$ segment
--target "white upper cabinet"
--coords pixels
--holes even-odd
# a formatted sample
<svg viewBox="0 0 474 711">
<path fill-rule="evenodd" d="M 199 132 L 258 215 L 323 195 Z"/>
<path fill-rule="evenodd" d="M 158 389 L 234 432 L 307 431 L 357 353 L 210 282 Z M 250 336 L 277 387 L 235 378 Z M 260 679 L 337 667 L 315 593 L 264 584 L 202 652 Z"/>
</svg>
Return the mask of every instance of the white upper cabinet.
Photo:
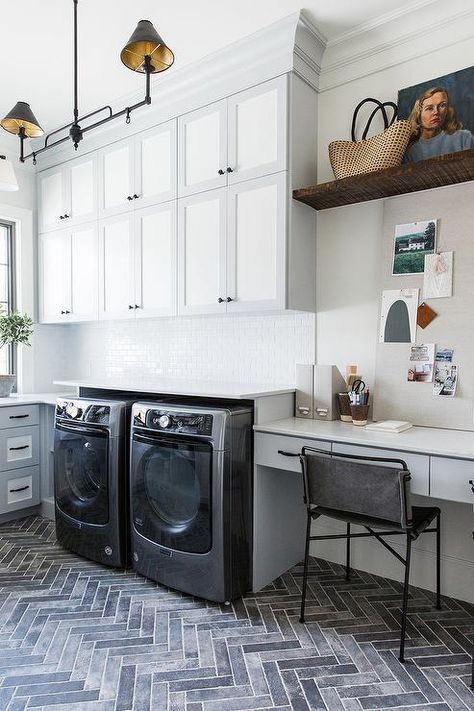
<svg viewBox="0 0 474 711">
<path fill-rule="evenodd" d="M 184 198 L 179 201 L 178 233 L 179 281 L 178 314 L 225 312 L 225 261 L 226 239 L 226 209 L 227 191 L 223 188 Z"/>
<path fill-rule="evenodd" d="M 99 318 L 104 319 L 111 319 L 173 315 L 176 313 L 176 243 L 177 236 L 176 213 L 176 205 L 174 201 L 142 209 L 127 215 L 115 216 L 101 222 L 99 244 Z"/>
<path fill-rule="evenodd" d="M 176 197 L 177 152 L 176 119 L 140 133 L 125 141 L 120 141 L 99 151 L 99 217 L 103 218 L 154 204 L 168 201 Z"/>
<path fill-rule="evenodd" d="M 179 181 L 178 192 L 180 197 L 227 185 L 227 103 L 226 99 L 180 117 L 178 121 L 179 141 Z"/>
<path fill-rule="evenodd" d="M 139 196 L 135 199 L 134 208 L 141 208 L 148 205 L 166 202 L 176 198 L 177 164 L 177 149 L 176 120 L 173 120 L 144 132 L 135 135 L 135 185 L 133 195 Z"/>
<path fill-rule="evenodd" d="M 226 185 L 285 170 L 287 166 L 287 76 L 282 76 L 180 117 L 179 122 L 179 164 L 178 195 L 182 197 Z"/>
<path fill-rule="evenodd" d="M 97 176 L 96 172 L 97 160 L 96 154 L 92 153 L 59 166 L 42 172 L 38 177 L 39 230 L 43 232 L 68 226 L 80 224 L 94 219 L 97 215 Z"/>
<path fill-rule="evenodd" d="M 178 314 L 279 309 L 285 308 L 286 199 L 287 189 L 286 172 L 253 180 L 224 189 L 210 191 L 180 200 L 179 217 L 179 291 Z"/>
<path fill-rule="evenodd" d="M 177 225 L 176 205 L 174 201 L 143 209 L 135 212 L 134 222 L 135 234 L 134 244 L 135 284 L 135 295 L 134 304 L 136 317 L 163 316 L 176 315 Z"/>
<path fill-rule="evenodd" d="M 45 323 L 72 322 L 98 320 L 98 252 L 97 227 L 94 222 L 74 228 L 42 234 L 39 239 L 39 268 L 40 321 Z"/>
<path fill-rule="evenodd" d="M 230 184 L 285 170 L 287 165 L 287 76 L 281 76 L 276 79 L 237 94 L 228 98 L 228 165 L 232 172 L 228 172 Z"/>
</svg>

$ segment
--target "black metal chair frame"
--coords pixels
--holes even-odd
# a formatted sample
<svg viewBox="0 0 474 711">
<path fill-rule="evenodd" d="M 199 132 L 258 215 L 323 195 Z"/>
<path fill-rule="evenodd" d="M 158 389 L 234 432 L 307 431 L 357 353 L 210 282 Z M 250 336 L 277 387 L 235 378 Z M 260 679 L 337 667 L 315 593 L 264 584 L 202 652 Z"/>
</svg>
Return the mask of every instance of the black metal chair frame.
<svg viewBox="0 0 474 711">
<path fill-rule="evenodd" d="M 360 538 L 375 538 L 395 557 L 405 566 L 399 658 L 400 662 L 404 662 L 406 627 L 408 604 L 412 541 L 419 535 L 413 536 L 413 529 L 399 530 L 375 531 L 370 526 L 364 525 L 367 533 L 351 533 L 351 523 L 347 522 L 346 533 L 342 534 L 311 536 L 311 522 L 322 515 L 317 513 L 309 500 L 308 487 L 303 467 L 304 502 L 307 510 L 307 521 L 300 620 L 301 624 L 305 622 L 305 612 L 308 575 L 309 553 L 310 541 L 322 540 L 346 539 L 346 580 L 350 581 L 351 539 Z M 310 447 L 303 447 L 301 453 L 297 454 L 279 451 L 283 456 L 297 456 L 303 464 L 302 457 L 309 451 L 324 455 L 331 458 L 345 458 L 358 461 L 378 462 L 400 464 L 406 473 L 405 481 L 409 481 L 411 477 L 406 463 L 400 459 L 385 458 L 329 452 Z M 436 533 L 436 609 L 441 609 L 440 584 L 440 513 L 436 514 L 437 523 L 435 528 L 426 528 L 419 534 L 431 532 Z M 406 535 L 406 554 L 405 559 L 385 541 L 384 536 Z M 473 685 L 474 683 L 474 666 L 473 668 Z"/>
</svg>

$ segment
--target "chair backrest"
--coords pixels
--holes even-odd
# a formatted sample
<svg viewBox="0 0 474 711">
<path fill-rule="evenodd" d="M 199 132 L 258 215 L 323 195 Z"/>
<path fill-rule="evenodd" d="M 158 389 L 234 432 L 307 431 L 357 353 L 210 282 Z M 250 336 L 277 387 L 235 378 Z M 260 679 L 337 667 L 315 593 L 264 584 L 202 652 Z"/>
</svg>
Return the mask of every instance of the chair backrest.
<svg viewBox="0 0 474 711">
<path fill-rule="evenodd" d="M 404 460 L 384 458 L 374 458 L 340 454 L 330 454 L 310 448 L 303 448 L 301 458 L 307 504 L 313 505 L 391 522 L 404 529 L 410 527 L 412 518 L 409 485 L 410 475 Z"/>
</svg>

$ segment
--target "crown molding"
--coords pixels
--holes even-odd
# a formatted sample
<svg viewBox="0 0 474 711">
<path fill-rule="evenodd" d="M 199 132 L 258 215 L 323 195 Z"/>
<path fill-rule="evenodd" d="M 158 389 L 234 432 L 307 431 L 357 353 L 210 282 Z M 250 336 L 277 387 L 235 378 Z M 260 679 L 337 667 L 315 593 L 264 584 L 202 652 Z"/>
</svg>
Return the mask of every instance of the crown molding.
<svg viewBox="0 0 474 711">
<path fill-rule="evenodd" d="M 453 0 L 448 4 L 439 0 L 420 1 L 408 11 L 401 11 L 383 16 L 377 20 L 361 26 L 329 43 L 324 56 L 320 79 L 320 91 L 323 92 L 414 59 L 419 58 L 474 37 L 474 8 L 471 0 Z M 429 43 L 425 42 L 428 37 Z"/>
<path fill-rule="evenodd" d="M 205 57 L 200 61 L 152 78 L 152 105 L 133 114 L 129 126 L 119 119 L 86 135 L 76 155 L 69 142 L 38 156 L 37 171 L 43 170 L 64 161 L 73 159 L 114 141 L 126 138 L 138 132 L 276 77 L 293 71 L 314 88 L 318 87 L 322 59 L 327 40 L 312 24 L 304 12 L 297 12 L 286 17 Z M 143 92 L 139 91 L 120 97 L 110 103 L 114 111 L 133 104 L 143 98 Z M 31 142 L 28 151 L 40 148 L 42 144 L 41 140 Z"/>
</svg>

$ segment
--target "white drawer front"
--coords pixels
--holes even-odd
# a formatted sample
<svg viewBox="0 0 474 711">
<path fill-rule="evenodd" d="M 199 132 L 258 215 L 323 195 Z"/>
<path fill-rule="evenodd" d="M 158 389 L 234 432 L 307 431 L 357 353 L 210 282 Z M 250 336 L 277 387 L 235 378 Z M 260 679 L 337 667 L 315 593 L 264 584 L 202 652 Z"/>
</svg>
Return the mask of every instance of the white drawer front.
<svg viewBox="0 0 474 711">
<path fill-rule="evenodd" d="M 333 451 L 348 454 L 401 459 L 406 462 L 411 474 L 410 489 L 412 493 L 427 496 L 429 495 L 429 457 L 426 455 L 421 455 L 391 450 L 372 448 L 354 445 L 348 445 L 335 442 L 333 445 Z"/>
<path fill-rule="evenodd" d="M 0 514 L 25 508 L 38 504 L 40 500 L 40 486 L 39 467 L 35 466 L 17 470 L 14 472 L 0 472 Z"/>
<path fill-rule="evenodd" d="M 266 433 L 256 432 L 254 441 L 255 461 L 256 464 L 301 473 L 301 468 L 299 459 L 295 457 L 289 457 L 279 454 L 279 450 L 291 453 L 299 454 L 303 446 L 317 448 L 327 452 L 331 451 L 331 443 L 326 441 L 312 439 L 302 438 Z"/>
<path fill-rule="evenodd" d="M 39 426 L 25 427 L 10 429 L 5 429 L 0 432 L 0 470 L 8 470 L 16 468 L 34 465 L 39 463 Z"/>
<path fill-rule="evenodd" d="M 438 457 L 431 457 L 431 496 L 443 499 L 474 504 L 474 495 L 470 481 L 474 482 L 474 461 L 460 460 Z"/>
<path fill-rule="evenodd" d="M 21 406 L 6 406 L 0 408 L 0 429 L 24 426 L 37 425 L 39 424 L 39 405 L 33 405 Z"/>
</svg>

